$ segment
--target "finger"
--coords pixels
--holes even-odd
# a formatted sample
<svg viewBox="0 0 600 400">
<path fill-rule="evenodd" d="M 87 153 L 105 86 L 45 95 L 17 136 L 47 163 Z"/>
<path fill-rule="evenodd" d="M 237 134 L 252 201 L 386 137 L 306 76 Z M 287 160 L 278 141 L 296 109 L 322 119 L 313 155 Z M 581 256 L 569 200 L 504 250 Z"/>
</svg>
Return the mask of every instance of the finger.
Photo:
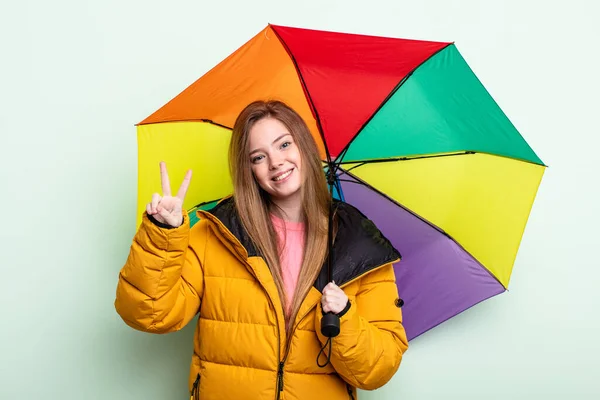
<svg viewBox="0 0 600 400">
<path fill-rule="evenodd" d="M 329 304 L 335 304 L 340 303 L 344 300 L 344 296 L 342 296 L 336 293 L 331 293 L 324 296 L 324 301 Z"/>
<path fill-rule="evenodd" d="M 327 303 L 328 304 L 333 308 L 336 309 L 342 304 L 343 300 L 342 298 L 336 297 L 329 297 Z"/>
<path fill-rule="evenodd" d="M 326 302 L 326 307 L 331 311 L 335 313 L 339 313 L 344 307 L 346 305 L 341 303 L 343 302 L 337 299 L 335 300 L 330 300 L 327 304 Z"/>
<path fill-rule="evenodd" d="M 324 288 L 323 293 L 327 292 L 330 293 L 338 293 L 342 291 L 339 287 L 335 286 L 335 284 L 331 283 L 330 283 Z"/>
<path fill-rule="evenodd" d="M 168 210 L 167 210 L 163 207 L 159 206 L 157 210 L 159 216 L 162 217 L 167 224 L 172 225 L 172 216 Z"/>
<path fill-rule="evenodd" d="M 163 196 L 171 196 L 170 184 L 165 161 L 160 163 L 161 180 L 162 190 Z"/>
<path fill-rule="evenodd" d="M 161 197 L 159 194 L 156 193 L 152 195 L 151 208 L 152 214 L 156 214 L 158 205 L 160 203 Z"/>
<path fill-rule="evenodd" d="M 153 213 L 151 207 L 151 203 L 148 203 L 146 206 L 146 210 L 147 214 L 152 215 Z"/>
<path fill-rule="evenodd" d="M 190 184 L 191 179 L 192 175 L 192 170 L 188 170 L 178 191 L 177 196 L 183 203 L 184 199 Z"/>
</svg>

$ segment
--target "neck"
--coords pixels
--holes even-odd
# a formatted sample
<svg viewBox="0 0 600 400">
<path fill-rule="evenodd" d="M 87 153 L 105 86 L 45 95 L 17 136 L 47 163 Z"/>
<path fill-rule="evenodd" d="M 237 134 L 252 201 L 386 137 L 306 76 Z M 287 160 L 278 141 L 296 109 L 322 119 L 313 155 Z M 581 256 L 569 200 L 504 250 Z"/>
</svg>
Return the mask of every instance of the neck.
<svg viewBox="0 0 600 400">
<path fill-rule="evenodd" d="M 292 222 L 302 222 L 304 219 L 303 211 L 300 196 L 293 196 L 293 198 L 281 199 L 277 199 L 273 198 L 272 201 L 275 206 L 273 211 L 278 215 L 283 211 L 283 215 L 280 215 L 283 219 Z"/>
</svg>

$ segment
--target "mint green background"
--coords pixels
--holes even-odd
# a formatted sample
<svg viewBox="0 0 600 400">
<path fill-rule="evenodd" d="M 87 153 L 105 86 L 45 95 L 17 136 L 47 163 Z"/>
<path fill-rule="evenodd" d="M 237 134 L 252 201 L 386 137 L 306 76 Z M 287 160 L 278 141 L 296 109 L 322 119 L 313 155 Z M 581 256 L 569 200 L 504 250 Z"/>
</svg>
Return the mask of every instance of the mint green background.
<svg viewBox="0 0 600 400">
<path fill-rule="evenodd" d="M 113 303 L 118 272 L 125 260 L 135 228 L 136 182 L 136 147 L 134 126 L 263 28 L 267 22 L 350 32 L 453 41 L 474 71 L 542 160 L 550 166 L 542 183 L 520 249 L 508 293 L 486 301 L 413 341 L 397 375 L 382 390 L 361 394 L 361 399 L 599 399 L 600 263 L 598 256 L 600 190 L 597 157 L 600 143 L 597 119 L 600 63 L 597 49 L 599 3 L 575 0 L 560 6 L 550 2 L 496 1 L 309 1 L 301 8 L 280 1 L 228 2 L 39 0 L 1 3 L 0 10 L 0 209 L 2 225 L 0 245 L 0 399 L 104 399 L 143 400 L 185 399 L 193 331 L 191 325 L 178 333 L 161 336 L 139 333 L 127 327 L 114 311 Z"/>
</svg>

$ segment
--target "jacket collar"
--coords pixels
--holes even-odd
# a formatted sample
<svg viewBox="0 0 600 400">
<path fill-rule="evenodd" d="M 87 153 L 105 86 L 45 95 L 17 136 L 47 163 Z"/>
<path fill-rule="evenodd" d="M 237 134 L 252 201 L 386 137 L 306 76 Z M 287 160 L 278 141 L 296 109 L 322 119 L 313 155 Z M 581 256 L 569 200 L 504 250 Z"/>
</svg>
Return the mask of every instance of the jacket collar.
<svg viewBox="0 0 600 400">
<path fill-rule="evenodd" d="M 334 242 L 332 254 L 333 278 L 337 285 L 341 286 L 385 264 L 398 261 L 402 256 L 383 235 L 371 220 L 366 217 L 356 208 L 345 202 L 335 201 L 338 226 L 338 231 Z M 233 198 L 229 197 L 223 200 L 207 213 L 217 218 L 230 234 L 234 236 L 246 252 L 240 255 L 247 258 L 260 255 L 243 226 L 235 208 Z M 321 292 L 328 282 L 328 264 L 326 260 L 314 285 Z"/>
</svg>

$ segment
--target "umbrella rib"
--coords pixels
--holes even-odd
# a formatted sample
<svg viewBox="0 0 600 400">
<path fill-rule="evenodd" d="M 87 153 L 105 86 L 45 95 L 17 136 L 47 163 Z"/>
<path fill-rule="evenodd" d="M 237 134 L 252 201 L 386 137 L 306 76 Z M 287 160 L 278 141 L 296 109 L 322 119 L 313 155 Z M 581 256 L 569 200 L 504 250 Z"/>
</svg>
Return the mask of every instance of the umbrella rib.
<svg viewBox="0 0 600 400">
<path fill-rule="evenodd" d="M 427 58 L 406 75 L 400 81 L 389 94 L 388 94 L 377 108 L 365 122 L 360 128 L 357 132 L 346 145 L 343 150 L 344 154 L 346 150 L 350 147 L 352 143 L 358 136 L 363 130 L 371 121 L 374 117 L 383 107 L 387 102 L 400 88 L 412 75 L 415 71 L 432 58 L 436 55 L 455 43 L 451 42 L 446 45 L 433 53 Z M 341 163 L 342 158 L 338 157 Z"/>
<path fill-rule="evenodd" d="M 168 120 L 157 122 L 148 123 L 142 124 L 137 124 L 138 126 L 141 125 L 150 125 L 161 124 L 177 122 L 204 122 L 230 130 L 232 130 L 232 127 L 227 126 L 213 121 L 213 120 L 202 118 L 195 118 L 197 119 L 189 118 L 191 119 L 175 120 Z"/>
<path fill-rule="evenodd" d="M 471 151 L 464 151 L 464 152 L 444 154 L 430 155 L 426 155 L 411 157 L 398 157 L 382 159 L 370 159 L 361 161 L 356 165 L 345 171 L 350 171 L 354 169 L 367 164 L 378 163 L 390 162 L 403 161 L 408 161 L 420 159 L 435 158 L 466 155 L 475 154 L 475 152 Z M 351 161 L 340 163 L 341 165 L 355 163 Z"/>
<path fill-rule="evenodd" d="M 220 201 L 220 200 L 224 198 L 217 198 L 217 199 L 210 201 L 208 201 L 202 202 L 190 208 L 188 211 L 189 212 L 194 209 L 197 208 L 201 207 L 208 204 Z"/>
<path fill-rule="evenodd" d="M 336 161 L 334 161 L 335 163 L 335 175 L 337 175 L 337 171 L 341 169 L 341 163 Z M 345 148 L 340 154 L 340 155 L 336 158 L 342 160 L 348 150 L 348 148 Z"/>
<path fill-rule="evenodd" d="M 355 181 L 348 179 L 338 179 L 340 178 L 336 179 L 340 182 L 346 182 L 350 183 L 359 184 L 369 188 L 371 188 L 372 187 L 363 182 L 359 181 Z"/>
<path fill-rule="evenodd" d="M 356 181 L 347 180 L 345 181 L 352 183 L 364 185 L 389 201 L 408 212 L 414 216 L 446 236 L 452 240 L 457 242 L 447 234 L 444 230 L 425 219 L 411 210 L 407 208 L 386 194 L 375 188 L 355 175 L 346 170 L 341 170 Z"/>
<path fill-rule="evenodd" d="M 200 119 L 200 121 L 209 123 L 226 129 L 233 130 L 233 128 L 231 127 L 226 126 L 215 122 L 209 119 Z"/>
<path fill-rule="evenodd" d="M 330 166 L 332 161 L 331 157 L 324 134 L 319 115 L 317 110 L 312 99 L 312 97 L 301 72 L 298 64 L 293 54 L 287 44 L 280 36 L 273 27 L 273 31 L 285 49 L 293 64 L 300 80 L 302 86 L 306 94 L 309 105 L 314 114 L 317 127 L 323 143 L 326 154 L 327 162 Z"/>
<path fill-rule="evenodd" d="M 408 161 L 421 159 L 436 158 L 455 156 L 471 155 L 476 154 L 482 154 L 497 157 L 505 158 L 525 163 L 547 167 L 547 165 L 534 162 L 525 159 L 512 157 L 504 155 L 481 151 L 466 150 L 460 152 L 429 155 L 395 157 L 378 159 L 368 159 L 360 161 L 345 161 L 339 162 L 340 165 L 353 164 L 357 164 L 346 171 L 348 171 L 366 164 L 402 161 Z"/>
<path fill-rule="evenodd" d="M 409 213 L 428 225 L 435 229 L 445 236 L 454 243 L 474 260 L 485 271 L 501 286 L 506 290 L 508 290 L 500 280 L 486 267 L 475 257 L 467 250 L 455 239 L 449 234 L 442 229 L 401 204 L 397 201 L 387 195 L 356 176 L 348 171 L 342 169 L 342 171 L 357 181 L 352 183 L 360 183 L 364 185 L 373 191 Z"/>
</svg>

